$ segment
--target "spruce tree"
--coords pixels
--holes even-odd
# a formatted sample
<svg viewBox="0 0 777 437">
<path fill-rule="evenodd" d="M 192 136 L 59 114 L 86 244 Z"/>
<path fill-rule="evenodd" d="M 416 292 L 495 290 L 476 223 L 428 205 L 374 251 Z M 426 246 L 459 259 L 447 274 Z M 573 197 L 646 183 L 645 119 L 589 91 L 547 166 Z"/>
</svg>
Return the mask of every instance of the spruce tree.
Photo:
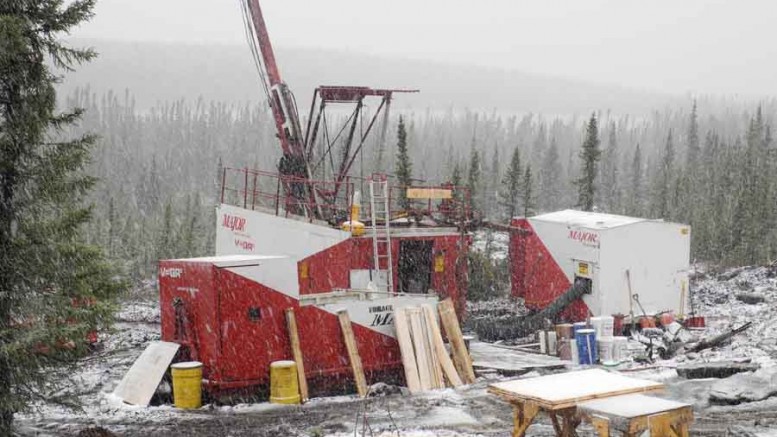
<svg viewBox="0 0 777 437">
<path fill-rule="evenodd" d="M 531 165 L 527 165 L 524 174 L 522 185 L 522 193 L 521 198 L 523 205 L 523 213 L 524 217 L 527 217 L 533 213 L 534 209 L 534 195 L 533 180 L 531 168 Z"/>
<path fill-rule="evenodd" d="M 487 196 L 486 214 L 490 217 L 497 214 L 498 204 L 497 204 L 499 197 L 498 195 L 500 182 L 501 166 L 500 159 L 499 148 L 496 144 L 493 151 L 490 171 L 489 186 Z"/>
<path fill-rule="evenodd" d="M 156 243 L 155 251 L 155 258 L 160 260 L 172 258 L 176 256 L 177 248 L 175 248 L 177 239 L 175 232 L 173 220 L 173 208 L 171 200 L 169 198 L 165 204 L 165 205 L 161 224 L 158 237 L 155 239 Z"/>
<path fill-rule="evenodd" d="M 399 204 L 402 209 L 407 210 L 410 208 L 410 202 L 406 195 L 406 189 L 412 185 L 412 164 L 409 157 L 407 139 L 407 134 L 405 124 L 402 116 L 400 116 L 397 131 L 397 157 L 395 169 L 395 174 L 401 189 L 399 200 Z"/>
<path fill-rule="evenodd" d="M 609 130 L 608 144 L 603 156 L 601 180 L 603 202 L 606 206 L 607 212 L 615 212 L 618 210 L 620 201 L 620 191 L 618 185 L 618 160 L 619 160 L 617 143 L 616 128 L 615 123 L 611 123 Z"/>
<path fill-rule="evenodd" d="M 480 200 L 481 178 L 481 167 L 479 153 L 474 145 L 474 139 L 471 149 L 470 160 L 468 168 L 467 187 L 471 197 L 471 205 L 473 211 L 480 211 Z"/>
<path fill-rule="evenodd" d="M 454 162 L 453 166 L 449 180 L 453 187 L 453 191 L 452 195 L 454 203 L 458 209 L 460 206 L 461 208 L 462 202 L 467 201 L 464 198 L 463 190 L 461 188 L 463 187 L 462 183 L 462 179 L 461 168 L 457 159 L 454 158 Z"/>
<path fill-rule="evenodd" d="M 700 152 L 700 145 L 698 120 L 697 109 L 697 102 L 694 100 L 689 122 L 687 151 L 686 154 L 686 169 L 691 169 L 696 167 Z"/>
<path fill-rule="evenodd" d="M 538 207 L 542 210 L 556 210 L 562 203 L 562 189 L 561 182 L 564 169 L 561 163 L 556 139 L 553 137 L 543 159 L 543 162 L 538 175 L 539 197 Z"/>
<path fill-rule="evenodd" d="M 629 190 L 630 198 L 628 211 L 628 214 L 635 216 L 643 216 L 642 181 L 643 169 L 641 149 L 639 144 L 637 144 L 632 161 L 631 168 L 631 178 Z"/>
<path fill-rule="evenodd" d="M 675 155 L 672 131 L 670 128 L 666 141 L 665 146 L 662 152 L 658 170 L 654 184 L 653 215 L 659 218 L 670 219 L 674 208 L 672 201 L 672 189 L 674 181 L 674 159 Z"/>
<path fill-rule="evenodd" d="M 46 377 L 51 371 L 51 367 L 74 362 L 87 348 L 87 334 L 110 323 L 111 299 L 123 285 L 117 281 L 101 250 L 84 242 L 82 229 L 90 223 L 91 209 L 82 202 L 96 181 L 83 173 L 96 137 L 88 135 L 69 138 L 67 130 L 81 118 L 82 109 L 57 113 L 55 83 L 59 80 L 56 71 L 70 70 L 94 57 L 95 52 L 68 47 L 59 38 L 92 16 L 94 1 L 36 0 L 0 2 L 0 258 L 0 410 L 0 436 L 12 435 L 13 416 L 51 388 Z"/>
<path fill-rule="evenodd" d="M 578 189 L 578 195 L 577 206 L 586 211 L 592 211 L 595 203 L 595 184 L 597 177 L 597 165 L 601 155 L 599 144 L 597 120 L 595 114 L 592 114 L 586 129 L 586 136 L 580 153 L 581 163 L 581 173 L 580 177 L 576 182 Z"/>
<path fill-rule="evenodd" d="M 734 241 L 734 251 L 735 261 L 739 263 L 754 264 L 765 261 L 770 251 L 766 245 L 770 240 L 764 237 L 769 234 L 770 214 L 772 208 L 768 173 L 769 167 L 769 142 L 771 142 L 771 134 L 763 119 L 761 106 L 751 120 L 746 135 L 746 142 L 743 159 L 741 160 L 742 170 L 740 174 L 740 191 L 737 200 L 737 206 L 734 225 L 737 229 Z"/>
<path fill-rule="evenodd" d="M 502 194 L 501 196 L 507 218 L 509 220 L 517 215 L 519 206 L 520 192 L 522 180 L 522 175 L 520 153 L 519 147 L 517 145 L 513 151 L 511 159 L 502 181 Z"/>
</svg>

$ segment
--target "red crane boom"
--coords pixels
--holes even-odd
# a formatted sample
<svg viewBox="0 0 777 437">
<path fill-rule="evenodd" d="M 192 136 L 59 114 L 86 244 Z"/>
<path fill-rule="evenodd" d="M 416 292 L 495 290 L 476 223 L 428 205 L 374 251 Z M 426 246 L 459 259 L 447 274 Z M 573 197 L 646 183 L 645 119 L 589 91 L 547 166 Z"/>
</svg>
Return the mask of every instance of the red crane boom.
<svg viewBox="0 0 777 437">
<path fill-rule="evenodd" d="M 319 86 L 314 92 L 307 128 L 303 137 L 295 99 L 287 84 L 282 81 L 261 9 L 258 0 L 243 0 L 244 12 L 249 16 L 252 51 L 260 56 L 259 69 L 272 112 L 283 154 L 278 169 L 283 182 L 287 210 L 294 213 L 322 219 L 334 220 L 332 206 L 350 199 L 341 199 L 341 187 L 345 182 L 357 155 L 361 152 L 367 138 L 382 111 L 384 118 L 384 133 L 389 106 L 393 93 L 404 92 L 418 92 L 414 90 L 375 89 L 361 86 Z M 335 141 L 329 142 L 321 156 L 314 157 L 314 146 L 318 140 L 319 129 L 327 104 L 347 103 L 355 105 L 354 113 L 343 126 L 348 132 L 339 145 L 340 153 L 335 153 Z M 362 112 L 364 108 L 364 98 L 379 97 L 381 102 L 369 122 L 366 132 L 356 136 L 356 128 L 362 120 Z M 313 174 L 328 174 L 333 181 L 325 188 L 312 182 Z M 329 173 L 321 167 L 328 156 L 332 168 Z M 332 158 L 336 154 L 338 163 Z"/>
</svg>

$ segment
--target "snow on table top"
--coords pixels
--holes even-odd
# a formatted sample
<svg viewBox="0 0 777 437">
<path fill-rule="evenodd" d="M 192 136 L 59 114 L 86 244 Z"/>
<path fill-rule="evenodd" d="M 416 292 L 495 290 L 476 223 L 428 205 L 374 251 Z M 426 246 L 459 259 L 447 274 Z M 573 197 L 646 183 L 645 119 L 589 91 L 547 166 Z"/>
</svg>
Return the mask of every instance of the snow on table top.
<svg viewBox="0 0 777 437">
<path fill-rule="evenodd" d="M 581 371 L 569 372 L 533 378 L 516 380 L 493 384 L 489 386 L 492 392 L 506 398 L 518 400 L 533 400 L 549 404 L 566 404 L 603 397 L 657 390 L 664 388 L 662 383 L 627 377 L 600 369 L 590 369 Z"/>
<path fill-rule="evenodd" d="M 652 415 L 677 409 L 690 406 L 689 404 L 638 394 L 631 394 L 629 395 L 617 396 L 583 402 L 578 404 L 578 408 L 587 413 L 594 413 L 609 416 L 615 416 L 625 418 L 631 418 Z"/>
</svg>

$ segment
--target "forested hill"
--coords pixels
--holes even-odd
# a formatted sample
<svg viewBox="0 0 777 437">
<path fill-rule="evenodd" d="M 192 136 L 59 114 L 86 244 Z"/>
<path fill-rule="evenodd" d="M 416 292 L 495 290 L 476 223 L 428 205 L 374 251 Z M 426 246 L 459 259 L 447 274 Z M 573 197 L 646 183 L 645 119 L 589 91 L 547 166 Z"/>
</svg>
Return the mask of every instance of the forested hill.
<svg viewBox="0 0 777 437">
<path fill-rule="evenodd" d="M 395 102 L 400 107 L 411 107 L 418 110 L 431 109 L 447 110 L 451 108 L 516 113 L 528 112 L 560 115 L 589 114 L 594 109 L 622 114 L 638 115 L 677 104 L 679 100 L 673 96 L 506 70 L 412 60 L 376 57 L 359 53 L 325 50 L 276 47 L 277 57 L 282 74 L 294 91 L 302 109 L 306 107 L 315 86 L 343 84 L 398 88 L 419 88 L 420 94 L 402 97 Z M 176 43 L 141 43 L 78 39 L 73 43 L 94 47 L 100 54 L 98 59 L 67 76 L 60 89 L 60 95 L 70 95 L 75 88 L 88 86 L 99 94 L 109 90 L 120 93 L 129 88 L 136 100 L 136 107 L 142 111 L 159 102 L 202 97 L 205 101 L 235 102 L 258 101 L 262 98 L 257 75 L 247 47 L 242 45 L 191 45 Z"/>
</svg>

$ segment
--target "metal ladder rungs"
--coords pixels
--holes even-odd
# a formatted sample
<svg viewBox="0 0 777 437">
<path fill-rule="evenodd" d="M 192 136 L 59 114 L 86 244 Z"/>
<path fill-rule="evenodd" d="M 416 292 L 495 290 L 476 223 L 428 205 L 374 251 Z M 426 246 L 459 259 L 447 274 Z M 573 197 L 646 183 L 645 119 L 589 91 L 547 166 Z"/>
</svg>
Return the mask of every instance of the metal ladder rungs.
<svg viewBox="0 0 777 437">
<path fill-rule="evenodd" d="M 389 226 L 390 219 L 389 204 L 389 195 L 388 180 L 385 175 L 374 174 L 370 181 L 370 204 L 371 222 L 373 245 L 373 262 L 376 275 L 380 270 L 381 261 L 386 259 L 386 277 L 382 284 L 375 284 L 380 287 L 384 287 L 386 292 L 394 292 L 393 281 L 393 264 Z M 385 231 L 379 237 L 378 232 L 379 227 Z"/>
</svg>

